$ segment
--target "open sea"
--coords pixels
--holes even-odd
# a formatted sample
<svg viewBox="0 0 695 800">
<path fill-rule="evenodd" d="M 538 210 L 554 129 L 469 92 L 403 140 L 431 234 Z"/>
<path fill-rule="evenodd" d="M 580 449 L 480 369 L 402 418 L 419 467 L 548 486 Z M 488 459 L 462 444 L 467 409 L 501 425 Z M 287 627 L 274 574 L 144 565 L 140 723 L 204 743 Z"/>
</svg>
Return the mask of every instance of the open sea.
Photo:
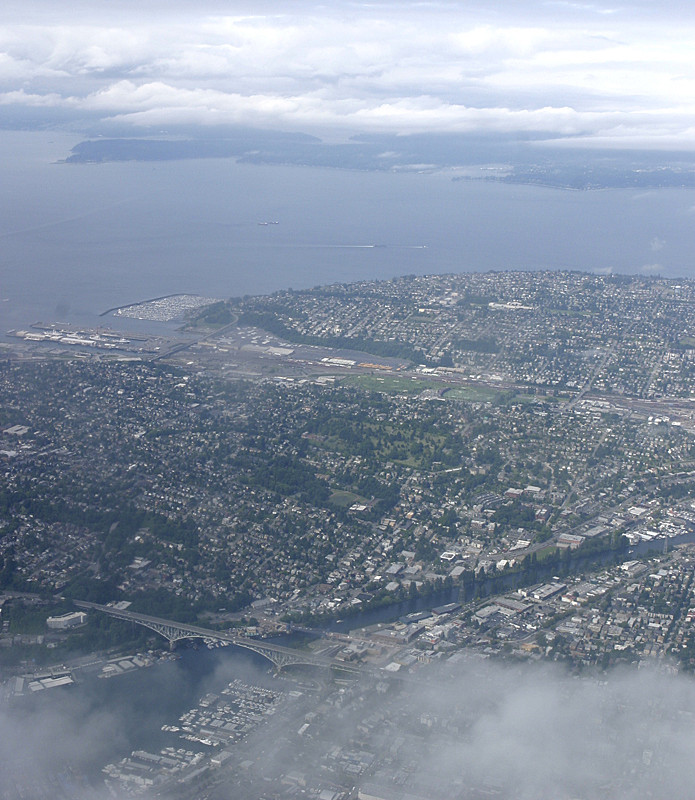
<svg viewBox="0 0 695 800">
<path fill-rule="evenodd" d="M 375 173 L 299 167 L 243 165 L 230 160 L 210 160 L 69 165 L 60 163 L 79 138 L 62 132 L 1 132 L 0 146 L 0 332 L 39 320 L 97 323 L 97 315 L 108 308 L 166 294 L 184 292 L 223 298 L 338 282 L 390 278 L 398 275 L 515 269 L 571 269 L 695 277 L 695 190 L 610 190 L 577 192 L 533 187 L 451 181 L 451 174 Z"/>
</svg>

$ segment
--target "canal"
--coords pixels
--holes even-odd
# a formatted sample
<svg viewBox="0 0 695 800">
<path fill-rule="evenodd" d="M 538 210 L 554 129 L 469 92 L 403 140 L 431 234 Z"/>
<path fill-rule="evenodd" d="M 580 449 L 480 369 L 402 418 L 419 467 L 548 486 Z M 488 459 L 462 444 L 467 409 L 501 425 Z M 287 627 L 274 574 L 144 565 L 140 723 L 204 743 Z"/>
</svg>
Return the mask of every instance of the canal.
<svg viewBox="0 0 695 800">
<path fill-rule="evenodd" d="M 258 684 L 270 684 L 275 680 L 270 663 L 260 655 L 234 647 L 209 649 L 200 643 L 180 646 L 174 659 L 103 680 L 90 672 L 81 673 L 79 685 L 69 689 L 50 690 L 28 698 L 5 712 L 19 740 L 40 743 L 46 732 L 63 731 L 63 756 L 78 773 L 88 776 L 91 782 L 99 783 L 101 768 L 107 763 L 117 761 L 138 749 L 157 751 L 167 745 L 199 750 L 204 745 L 183 742 L 174 735 L 160 730 L 163 724 L 173 724 L 207 692 L 218 692 L 235 678 Z M 457 586 L 422 598 L 413 598 L 355 614 L 324 626 L 327 630 L 343 632 L 381 622 L 389 622 L 411 613 L 452 602 L 464 602 L 473 599 L 474 587 L 468 587 L 466 591 Z M 574 556 L 569 566 L 574 575 L 591 566 L 609 564 L 617 555 L 624 560 L 663 550 L 663 540 L 645 542 L 620 553 L 593 554 L 583 559 Z M 520 582 L 520 573 L 502 573 L 495 578 L 478 583 L 477 596 L 514 589 Z M 558 564 L 545 567 L 540 563 L 536 573 L 536 582 L 543 582 L 557 575 Z M 669 540 L 669 546 L 695 541 L 695 533 Z M 298 644 L 298 635 L 289 635 L 276 640 L 286 644 Z"/>
</svg>

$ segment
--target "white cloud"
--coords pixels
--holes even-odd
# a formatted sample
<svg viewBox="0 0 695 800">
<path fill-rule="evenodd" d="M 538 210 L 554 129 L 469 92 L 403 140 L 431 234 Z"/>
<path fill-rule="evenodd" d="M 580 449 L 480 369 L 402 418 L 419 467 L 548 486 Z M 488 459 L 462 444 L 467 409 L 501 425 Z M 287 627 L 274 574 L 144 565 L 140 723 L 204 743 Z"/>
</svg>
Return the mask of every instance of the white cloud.
<svg viewBox="0 0 695 800">
<path fill-rule="evenodd" d="M 62 106 L 66 104 L 66 99 L 57 94 L 48 93 L 44 94 L 32 94 L 28 93 L 23 90 L 16 91 L 0 94 L 0 105 L 21 105 L 31 107 L 44 107 L 48 108 Z"/>
<path fill-rule="evenodd" d="M 457 3 L 373 5 L 343 2 L 330 7 L 266 5 L 265 13 L 247 13 L 243 3 L 232 4 L 232 13 L 219 14 L 219 4 L 194 14 L 175 6 L 123 7 L 100 20 L 96 4 L 85 2 L 80 24 L 56 23 L 27 23 L 19 13 L 0 30 L 0 92 L 3 103 L 29 104 L 59 106 L 141 124 L 228 122 L 307 130 L 382 131 L 539 130 L 562 137 L 580 135 L 601 145 L 693 146 L 690 137 L 695 124 L 695 72 L 690 49 L 695 27 L 686 15 L 678 21 L 670 12 L 648 21 L 622 7 L 575 3 L 535 4 L 529 1 L 511 6 L 499 2 L 477 9 Z"/>
</svg>

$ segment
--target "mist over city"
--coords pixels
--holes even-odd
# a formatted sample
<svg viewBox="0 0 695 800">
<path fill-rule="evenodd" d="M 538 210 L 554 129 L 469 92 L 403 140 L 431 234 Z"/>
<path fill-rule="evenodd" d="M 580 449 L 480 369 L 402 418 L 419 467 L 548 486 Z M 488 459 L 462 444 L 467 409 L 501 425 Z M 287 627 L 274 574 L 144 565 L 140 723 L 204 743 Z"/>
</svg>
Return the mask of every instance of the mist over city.
<svg viewBox="0 0 695 800">
<path fill-rule="evenodd" d="M 508 798 L 567 797 L 598 798 L 608 795 L 618 798 L 687 797 L 693 782 L 692 725 L 695 702 L 692 681 L 658 669 L 618 669 L 601 676 L 572 676 L 555 667 L 497 665 L 473 659 L 442 675 L 436 670 L 423 682 L 410 681 L 377 693 L 372 685 L 355 682 L 331 695 L 312 712 L 312 732 L 301 732 L 302 716 L 295 720 L 296 728 L 277 729 L 271 718 L 251 734 L 245 748 L 258 756 L 257 761 L 240 772 L 217 777 L 206 796 L 261 796 L 259 787 L 324 785 L 335 793 L 335 767 L 342 758 L 380 764 L 367 782 L 353 772 L 364 796 L 405 797 L 498 796 Z M 87 698 L 63 697 L 26 713 L 2 712 L 3 794 L 10 797 L 19 783 L 42 792 L 59 776 L 61 789 L 81 798 L 130 796 L 133 784 L 112 784 L 107 792 L 74 777 L 79 769 L 89 772 L 126 742 L 127 723 L 117 708 L 101 708 Z M 200 688 L 219 691 L 227 680 L 269 684 L 267 673 L 250 668 L 231 670 L 218 668 Z M 293 682 L 285 680 L 279 683 L 286 692 Z M 196 751 L 202 746 L 183 743 L 185 748 Z"/>
</svg>

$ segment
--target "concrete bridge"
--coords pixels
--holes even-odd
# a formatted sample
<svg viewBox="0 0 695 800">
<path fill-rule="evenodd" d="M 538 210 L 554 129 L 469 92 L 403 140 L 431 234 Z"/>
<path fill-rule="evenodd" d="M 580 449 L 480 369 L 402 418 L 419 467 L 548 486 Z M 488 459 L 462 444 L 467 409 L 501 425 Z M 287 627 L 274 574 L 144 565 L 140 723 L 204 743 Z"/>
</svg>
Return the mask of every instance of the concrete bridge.
<svg viewBox="0 0 695 800">
<path fill-rule="evenodd" d="M 294 665 L 307 665 L 326 668 L 336 668 L 354 673 L 362 671 L 359 666 L 315 655 L 296 649 L 260 640 L 205 628 L 187 623 L 183 623 L 120 609 L 113 606 L 97 604 L 85 601 L 74 601 L 77 607 L 105 613 L 115 618 L 141 625 L 154 631 L 168 640 L 172 649 L 178 640 L 197 638 L 208 639 L 228 643 L 258 653 L 272 662 L 278 671 L 287 666 Z"/>
</svg>

